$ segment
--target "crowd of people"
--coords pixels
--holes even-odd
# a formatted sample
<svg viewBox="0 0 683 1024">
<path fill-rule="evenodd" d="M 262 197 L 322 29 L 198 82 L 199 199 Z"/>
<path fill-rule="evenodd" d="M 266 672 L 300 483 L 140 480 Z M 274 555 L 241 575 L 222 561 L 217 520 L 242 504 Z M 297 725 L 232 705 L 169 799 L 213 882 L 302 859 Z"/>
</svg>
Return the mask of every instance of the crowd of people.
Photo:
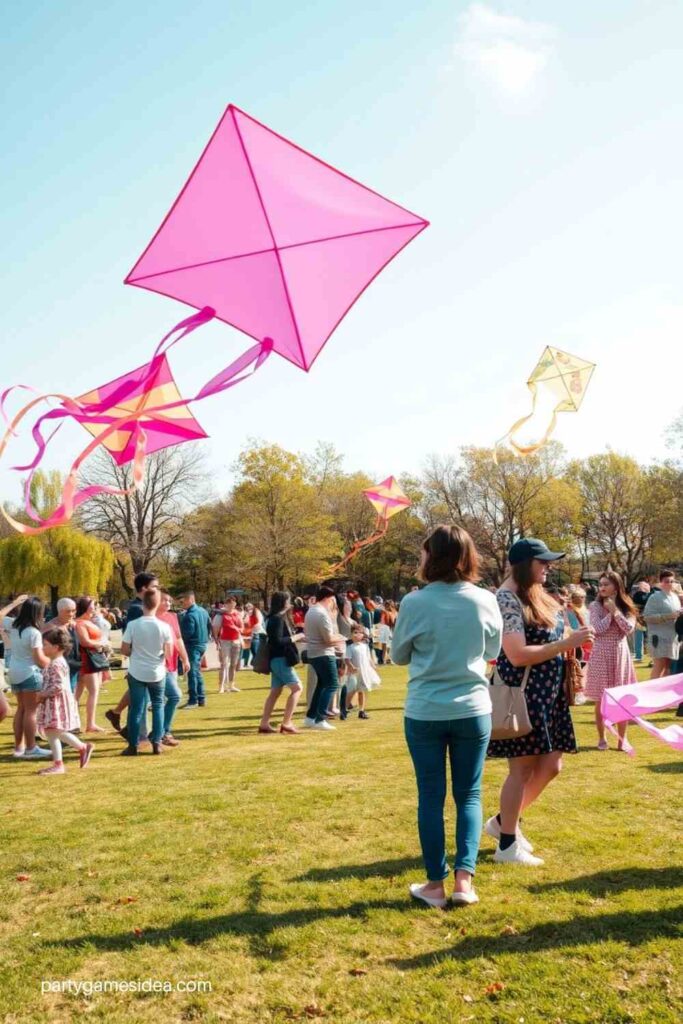
<svg viewBox="0 0 683 1024">
<path fill-rule="evenodd" d="M 683 617 L 680 588 L 671 570 L 662 570 L 656 582 L 642 581 L 628 594 L 619 574 L 607 569 L 596 585 L 555 586 L 548 583 L 549 568 L 565 556 L 533 538 L 520 539 L 509 549 L 509 573 L 499 588 L 480 586 L 478 550 L 464 528 L 440 525 L 423 543 L 420 577 L 423 584 L 404 596 L 400 605 L 323 585 L 306 597 L 275 591 L 267 609 L 230 595 L 207 610 L 190 591 L 181 596 L 179 614 L 172 596 L 151 572 L 135 576 L 136 595 L 123 616 L 101 607 L 93 596 L 60 599 L 49 620 L 40 598 L 23 594 L 0 611 L 6 679 L 16 703 L 13 721 L 15 759 L 51 759 L 40 775 L 64 773 L 63 747 L 75 749 L 81 769 L 89 764 L 96 745 L 87 737 L 107 731 L 96 721 L 101 687 L 112 669 L 111 628 L 121 627 L 127 687 L 119 703 L 105 712 L 105 719 L 126 743 L 121 755 L 131 757 L 147 746 L 155 756 L 180 745 L 172 730 L 176 711 L 205 707 L 207 651 L 214 643 L 218 659 L 218 694 L 239 693 L 238 674 L 246 669 L 271 677 L 257 733 L 294 735 L 305 729 L 328 732 L 354 712 L 367 721 L 368 695 L 381 684 L 378 667 L 389 664 L 408 665 L 409 676 L 404 717 L 405 737 L 414 768 L 418 793 L 418 828 L 427 881 L 410 887 L 413 897 L 432 906 L 446 906 L 445 879 L 449 876 L 443 816 L 449 760 L 456 813 L 455 904 L 471 904 L 479 900 L 473 882 L 482 830 L 496 840 L 495 862 L 536 866 L 544 863 L 521 828 L 522 814 L 560 773 L 564 755 L 578 751 L 570 705 L 594 701 L 598 751 L 609 749 L 600 703 L 605 688 L 636 682 L 634 663 L 650 650 L 652 679 L 683 670 L 680 658 Z M 481 785 L 486 757 L 506 759 L 507 769 L 496 814 L 482 822 Z M 502 729 L 490 697 L 500 685 L 524 704 L 524 728 Z M 305 667 L 305 713 L 300 727 L 294 717 L 304 691 L 298 665 Z M 279 728 L 271 720 L 284 690 L 288 694 Z M 3 686 L 0 690 L 0 721 L 11 712 Z M 617 751 L 626 750 L 626 724 L 617 728 Z M 186 677 L 186 701 L 183 705 L 179 673 Z M 79 706 L 85 696 L 85 724 L 82 728 Z"/>
<path fill-rule="evenodd" d="M 233 595 L 205 610 L 190 591 L 180 596 L 181 613 L 174 611 L 174 600 L 155 574 L 143 572 L 134 577 L 136 595 L 124 613 L 103 607 L 94 597 L 59 598 L 53 616 L 46 619 L 44 603 L 37 596 L 21 595 L 0 611 L 4 658 L 0 689 L 0 721 L 11 711 L 4 689 L 10 689 L 17 706 L 13 717 L 14 758 L 24 760 L 53 759 L 41 774 L 63 773 L 63 743 L 83 752 L 81 767 L 87 766 L 95 746 L 90 742 L 82 743 L 78 735 L 102 734 L 108 730 L 96 721 L 102 683 L 110 679 L 114 653 L 110 640 L 111 629 L 122 629 L 121 654 L 126 663 L 127 687 L 118 704 L 104 713 L 109 724 L 126 742 L 123 756 L 136 756 L 142 746 L 157 754 L 180 744 L 171 731 L 177 709 L 203 708 L 207 698 L 204 674 L 209 646 L 214 643 L 218 658 L 218 694 L 238 693 L 237 673 L 255 667 L 260 648 L 266 648 L 265 670 L 272 680 L 258 731 L 263 734 L 277 731 L 269 721 L 283 688 L 290 693 L 279 731 L 284 734 L 299 733 L 293 719 L 303 687 L 294 666 L 303 660 L 307 662 L 306 715 L 302 726 L 333 731 L 333 721 L 357 711 L 360 720 L 368 719 L 367 694 L 381 683 L 373 665 L 388 664 L 397 609 L 392 601 L 361 599 L 356 592 L 340 595 L 327 587 L 304 599 L 280 590 L 272 595 L 268 612 L 248 601 L 242 607 Z M 183 705 L 178 673 L 186 678 L 187 698 Z M 81 728 L 79 705 L 85 695 L 85 725 Z M 151 709 L 151 729 L 147 723 L 147 709 Z M 41 736 L 49 745 L 41 746 L 36 739 Z"/>
</svg>

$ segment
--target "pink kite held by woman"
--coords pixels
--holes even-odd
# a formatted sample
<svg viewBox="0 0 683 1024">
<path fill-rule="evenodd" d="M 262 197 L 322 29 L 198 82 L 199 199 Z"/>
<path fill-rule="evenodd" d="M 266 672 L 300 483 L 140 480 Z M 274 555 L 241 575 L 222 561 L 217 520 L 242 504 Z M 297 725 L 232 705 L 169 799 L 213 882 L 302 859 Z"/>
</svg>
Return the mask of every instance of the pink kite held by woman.
<svg viewBox="0 0 683 1024">
<path fill-rule="evenodd" d="M 660 729 L 642 716 L 650 714 L 658 713 L 683 703 L 683 673 L 679 673 L 641 683 L 634 683 L 606 689 L 603 693 L 601 703 L 601 713 L 608 728 L 616 734 L 615 724 L 634 722 L 651 735 L 678 751 L 683 752 L 683 727 L 675 723 Z M 623 748 L 628 754 L 633 754 L 633 746 L 624 738 Z"/>
<path fill-rule="evenodd" d="M 147 364 L 75 399 L 59 393 L 39 394 L 9 420 L 4 409 L 11 387 L 0 398 L 0 409 L 8 427 L 0 443 L 0 458 L 28 412 L 43 402 L 58 402 L 30 428 L 37 450 L 30 464 L 13 468 L 30 473 L 24 484 L 26 512 L 35 525 L 19 522 L 0 507 L 7 521 L 20 532 L 37 533 L 69 521 L 76 507 L 98 493 L 127 494 L 112 488 L 79 487 L 79 472 L 85 459 L 102 444 L 119 464 L 133 462 L 133 488 L 143 484 L 145 456 L 162 448 L 206 436 L 188 408 L 190 404 L 236 385 L 260 367 L 273 350 L 307 372 L 339 323 L 376 276 L 429 222 L 346 176 L 230 104 L 169 212 L 124 282 L 179 300 L 199 310 L 168 332 Z M 254 345 L 190 397 L 184 397 L 174 380 L 164 351 L 214 316 L 255 339 Z M 43 519 L 33 510 L 30 499 L 31 480 L 60 424 L 70 416 L 94 437 L 71 465 L 59 507 Z M 45 439 L 41 429 L 55 422 L 55 430 Z"/>
</svg>

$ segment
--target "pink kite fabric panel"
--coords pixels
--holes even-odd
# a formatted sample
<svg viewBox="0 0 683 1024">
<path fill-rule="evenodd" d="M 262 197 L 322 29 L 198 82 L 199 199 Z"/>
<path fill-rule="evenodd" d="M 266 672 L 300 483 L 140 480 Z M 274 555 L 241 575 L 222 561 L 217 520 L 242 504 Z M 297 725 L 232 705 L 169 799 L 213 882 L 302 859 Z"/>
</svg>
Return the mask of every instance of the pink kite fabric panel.
<svg viewBox="0 0 683 1024">
<path fill-rule="evenodd" d="M 294 310 L 304 366 L 309 368 L 320 349 L 349 309 L 377 275 L 423 227 L 410 226 L 406 228 L 387 229 L 302 245 L 282 250 L 280 254 L 284 276 Z"/>
<path fill-rule="evenodd" d="M 190 177 L 149 245 L 126 278 L 126 283 L 172 297 L 197 308 L 211 305 L 220 319 L 259 340 L 272 339 L 273 351 L 308 371 L 330 335 L 363 291 L 398 252 L 427 226 L 428 222 L 323 162 L 231 105 L 226 111 Z"/>
<path fill-rule="evenodd" d="M 325 163 L 235 108 L 234 119 L 252 168 L 256 185 L 263 202 L 276 246 L 282 248 L 307 242 L 403 225 L 423 228 L 425 221 Z"/>
<path fill-rule="evenodd" d="M 230 114 L 227 110 L 184 187 L 155 236 L 127 278 L 131 284 L 152 275 L 273 248 L 272 236 L 247 163 L 244 157 L 244 150 Z"/>
<path fill-rule="evenodd" d="M 683 703 L 683 674 L 677 674 L 646 682 L 605 689 L 601 703 L 601 713 L 611 731 L 615 733 L 614 724 L 633 721 L 646 731 L 675 749 L 683 752 L 683 727 L 673 724 L 662 729 L 658 728 L 646 720 L 641 716 L 663 711 Z M 633 754 L 633 747 L 626 741 L 624 748 L 627 753 Z"/>
<path fill-rule="evenodd" d="M 189 268 L 158 276 L 145 282 L 145 287 L 198 307 L 206 304 L 215 309 L 217 317 L 258 341 L 268 337 L 280 339 L 276 350 L 296 364 L 302 357 L 300 344 L 275 251 L 235 258 L 203 266 Z"/>
</svg>

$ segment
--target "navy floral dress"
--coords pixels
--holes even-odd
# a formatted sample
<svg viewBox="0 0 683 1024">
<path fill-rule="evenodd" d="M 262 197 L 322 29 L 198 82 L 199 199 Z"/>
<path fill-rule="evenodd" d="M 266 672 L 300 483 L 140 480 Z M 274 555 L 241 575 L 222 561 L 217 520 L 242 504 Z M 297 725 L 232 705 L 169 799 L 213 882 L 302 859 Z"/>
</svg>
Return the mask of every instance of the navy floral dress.
<svg viewBox="0 0 683 1024">
<path fill-rule="evenodd" d="M 558 656 L 531 667 L 525 693 L 532 730 L 527 736 L 505 740 L 492 740 L 489 745 L 488 757 L 507 758 L 544 754 L 556 751 L 576 753 L 577 747 L 573 724 L 563 685 L 562 657 Z M 503 619 L 505 633 L 524 632 L 527 645 L 543 645 L 561 638 L 565 629 L 561 611 L 554 628 L 524 623 L 521 602 L 513 592 L 501 588 L 496 595 Z M 525 669 L 514 667 L 502 650 L 497 661 L 498 671 L 503 681 L 511 685 L 521 685 Z"/>
</svg>

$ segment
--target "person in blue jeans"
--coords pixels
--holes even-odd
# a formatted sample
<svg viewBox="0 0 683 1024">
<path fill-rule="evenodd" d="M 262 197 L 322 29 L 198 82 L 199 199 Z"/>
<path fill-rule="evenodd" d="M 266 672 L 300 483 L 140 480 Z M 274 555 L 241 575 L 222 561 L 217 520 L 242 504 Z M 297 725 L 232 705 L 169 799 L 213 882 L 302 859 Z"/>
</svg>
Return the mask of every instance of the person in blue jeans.
<svg viewBox="0 0 683 1024">
<path fill-rule="evenodd" d="M 445 907 L 448 901 L 443 883 L 449 875 L 443 814 L 447 788 L 447 759 L 450 763 L 452 791 L 456 807 L 456 846 L 454 890 L 450 898 L 455 905 L 479 902 L 473 884 L 482 828 L 481 781 L 491 729 L 491 703 L 485 665 L 499 654 L 502 637 L 502 619 L 494 594 L 473 584 L 478 580 L 479 557 L 471 537 L 461 526 L 437 526 L 423 543 L 421 577 L 428 585 L 403 597 L 392 641 L 392 661 L 410 667 L 404 724 L 406 740 L 414 767 L 418 792 L 418 829 L 427 881 L 410 885 L 410 895 L 430 906 Z"/>
<path fill-rule="evenodd" d="M 316 684 L 304 723 L 304 727 L 324 731 L 333 731 L 335 727 L 325 720 L 325 716 L 331 701 L 339 686 L 337 663 L 337 654 L 346 654 L 346 640 L 338 631 L 336 626 L 337 610 L 337 600 L 334 590 L 326 586 L 321 586 L 317 591 L 315 604 L 311 605 L 305 617 L 304 624 L 307 657 L 316 677 Z"/>
<path fill-rule="evenodd" d="M 161 589 L 161 601 L 156 615 L 170 627 L 173 643 L 173 653 L 171 659 L 166 663 L 164 721 L 162 743 L 167 746 L 177 746 L 180 742 L 172 735 L 172 727 L 175 713 L 182 697 L 181 691 L 177 679 L 179 658 L 186 673 L 189 669 L 189 663 L 177 616 L 172 610 L 173 599 L 168 591 Z"/>
<path fill-rule="evenodd" d="M 181 597 L 184 610 L 180 622 L 181 633 L 187 652 L 189 667 L 187 675 L 188 689 L 188 702 L 182 706 L 185 710 L 204 706 L 206 702 L 205 684 L 201 669 L 201 662 L 207 648 L 211 631 L 209 612 L 196 603 L 195 594 L 190 590 Z"/>
<path fill-rule="evenodd" d="M 142 721 L 146 711 L 148 697 L 152 707 L 152 728 L 151 737 L 153 754 L 161 754 L 164 750 L 162 743 L 164 733 L 164 701 L 167 670 L 166 663 L 171 659 L 174 647 L 171 629 L 168 624 L 157 617 L 161 594 L 158 589 L 149 589 L 142 597 L 143 616 L 127 623 L 122 640 L 122 653 L 129 657 L 128 684 L 130 695 L 130 705 L 127 732 L 128 745 L 122 753 L 126 756 L 137 755 Z"/>
</svg>

